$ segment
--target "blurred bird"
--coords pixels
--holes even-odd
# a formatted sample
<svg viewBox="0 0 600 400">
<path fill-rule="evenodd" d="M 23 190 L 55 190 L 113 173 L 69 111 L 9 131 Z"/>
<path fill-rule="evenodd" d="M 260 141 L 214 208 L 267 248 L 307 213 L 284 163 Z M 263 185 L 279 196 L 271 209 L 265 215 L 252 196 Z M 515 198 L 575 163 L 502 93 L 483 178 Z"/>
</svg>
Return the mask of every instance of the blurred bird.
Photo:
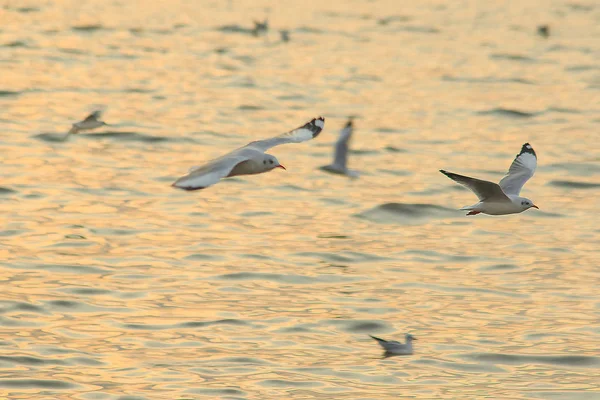
<svg viewBox="0 0 600 400">
<path fill-rule="evenodd" d="M 281 41 L 284 42 L 289 42 L 290 39 L 289 32 L 288 30 L 282 30 L 278 31 L 280 32 Z"/>
<path fill-rule="evenodd" d="M 413 350 L 412 341 L 418 339 L 411 335 L 408 332 L 405 336 L 406 343 L 404 344 L 397 341 L 389 341 L 370 335 L 368 335 L 379 343 L 379 345 L 385 350 L 384 356 L 387 357 L 395 355 L 409 355 L 413 354 Z"/>
<path fill-rule="evenodd" d="M 541 25 L 537 27 L 537 33 L 541 36 L 545 38 L 548 38 L 550 35 L 550 29 L 548 25 Z"/>
<path fill-rule="evenodd" d="M 334 159 L 332 164 L 320 167 L 321 170 L 332 173 L 344 175 L 354 178 L 359 176 L 358 172 L 347 169 L 347 164 L 349 145 L 353 132 L 353 120 L 351 116 L 343 128 L 340 132 L 339 137 L 334 146 Z"/>
<path fill-rule="evenodd" d="M 259 36 L 260 34 L 267 33 L 267 32 L 269 28 L 268 23 L 268 19 L 269 18 L 265 17 L 265 20 L 262 22 L 254 20 L 254 27 L 251 33 L 255 36 Z"/>
<path fill-rule="evenodd" d="M 102 110 L 96 110 L 85 118 L 85 119 L 79 122 L 72 124 L 72 127 L 68 133 L 68 134 L 76 134 L 84 130 L 90 130 L 98 128 L 107 125 L 105 122 L 99 120 L 102 115 Z"/>
</svg>

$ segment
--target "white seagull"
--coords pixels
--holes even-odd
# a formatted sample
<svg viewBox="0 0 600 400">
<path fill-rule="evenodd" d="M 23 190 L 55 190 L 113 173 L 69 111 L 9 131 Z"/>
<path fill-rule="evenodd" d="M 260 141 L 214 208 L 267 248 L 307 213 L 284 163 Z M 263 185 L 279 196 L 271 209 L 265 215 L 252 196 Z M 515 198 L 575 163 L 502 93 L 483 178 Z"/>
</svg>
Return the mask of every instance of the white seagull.
<svg viewBox="0 0 600 400">
<path fill-rule="evenodd" d="M 334 146 L 334 160 L 332 164 L 320 167 L 320 169 L 331 173 L 340 174 L 355 178 L 359 176 L 358 172 L 350 170 L 347 167 L 348 152 L 349 148 L 349 143 L 353 133 L 353 122 L 351 117 L 340 132 L 339 137 Z"/>
<path fill-rule="evenodd" d="M 536 154 L 532 147 L 529 143 L 525 143 L 511 165 L 507 174 L 498 184 L 452 173 L 444 170 L 439 170 L 451 179 L 473 191 L 479 197 L 479 202 L 473 205 L 461 208 L 461 210 L 468 210 L 467 215 L 475 215 L 481 213 L 492 215 L 501 215 L 519 213 L 533 207 L 539 209 L 532 201 L 524 197 L 520 197 L 519 194 L 523 186 L 534 174 L 537 164 L 537 159 Z"/>
<path fill-rule="evenodd" d="M 385 350 L 385 356 L 398 355 L 409 355 L 413 354 L 413 348 L 412 341 L 418 339 L 411 335 L 407 333 L 405 336 L 406 343 L 404 344 L 397 341 L 389 341 L 370 335 L 369 336 L 378 342 L 381 347 Z"/>
<path fill-rule="evenodd" d="M 221 179 L 226 177 L 264 173 L 277 168 L 285 169 L 274 156 L 264 153 L 270 148 L 282 144 L 303 142 L 318 136 L 324 126 L 324 117 L 319 117 L 294 130 L 269 139 L 261 140 L 252 142 L 247 145 L 211 161 L 201 167 L 195 167 L 186 175 L 178 179 L 172 186 L 186 190 L 192 190 L 203 189 L 216 183 Z"/>
<path fill-rule="evenodd" d="M 100 119 L 103 111 L 96 110 L 85 118 L 85 119 L 79 122 L 72 124 L 72 127 L 68 133 L 68 134 L 74 134 L 78 133 L 83 130 L 90 130 L 95 129 L 99 127 L 107 125 L 105 122 L 98 120 Z"/>
</svg>

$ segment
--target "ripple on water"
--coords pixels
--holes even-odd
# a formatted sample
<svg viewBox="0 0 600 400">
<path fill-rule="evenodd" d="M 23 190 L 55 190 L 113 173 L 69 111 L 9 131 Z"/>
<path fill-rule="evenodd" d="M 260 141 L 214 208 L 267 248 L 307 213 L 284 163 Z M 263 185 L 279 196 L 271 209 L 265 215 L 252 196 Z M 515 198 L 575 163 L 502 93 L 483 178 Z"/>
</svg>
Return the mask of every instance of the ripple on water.
<svg viewBox="0 0 600 400">
<path fill-rule="evenodd" d="M 520 268 L 516 265 L 510 264 L 497 264 L 495 265 L 487 266 L 479 268 L 479 271 L 488 272 L 497 272 L 501 273 L 502 272 L 511 271 L 519 269 Z"/>
<path fill-rule="evenodd" d="M 536 116 L 542 114 L 538 112 L 527 112 L 519 110 L 514 109 L 502 108 L 494 108 L 489 110 L 479 111 L 477 113 L 478 115 L 487 116 L 495 116 L 507 118 L 518 119 L 525 119 L 532 118 Z"/>
<path fill-rule="evenodd" d="M 5 195 L 9 194 L 18 193 L 14 190 L 9 188 L 4 187 L 0 187 L 0 195 Z"/>
<path fill-rule="evenodd" d="M 59 390 L 74 389 L 80 386 L 69 382 L 56 380 L 32 379 L 0 379 L 0 387 L 10 388 L 31 389 L 50 389 Z"/>
<path fill-rule="evenodd" d="M 529 397 L 531 396 L 545 400 L 551 400 L 555 399 L 560 400 L 598 400 L 598 391 L 590 392 L 582 392 L 581 389 L 575 389 L 571 391 L 550 391 L 534 392 L 528 391 L 522 395 Z"/>
<path fill-rule="evenodd" d="M 135 132 L 117 132 L 113 131 L 90 133 L 81 133 L 69 135 L 66 133 L 42 133 L 34 135 L 33 138 L 50 143 L 55 143 L 66 142 L 76 140 L 79 138 L 86 139 L 94 139 L 103 138 L 114 139 L 120 141 L 129 141 L 145 143 L 150 143 L 165 142 L 169 141 L 173 142 L 180 141 L 189 142 L 189 139 L 182 139 L 148 135 Z"/>
<path fill-rule="evenodd" d="M 390 327 L 384 323 L 376 321 L 370 320 L 352 320 L 337 319 L 333 320 L 328 320 L 328 322 L 337 327 L 340 327 L 341 330 L 349 333 L 366 334 L 371 333 L 377 331 L 393 331 Z"/>
<path fill-rule="evenodd" d="M 509 83 L 513 83 L 530 85 L 534 85 L 536 83 L 527 79 L 517 78 L 502 78 L 490 76 L 491 77 L 460 77 L 456 76 L 444 75 L 442 78 L 443 81 L 452 82 L 466 83 L 473 84 L 471 83 L 481 84 L 494 84 L 498 83 L 502 84 Z"/>
<path fill-rule="evenodd" d="M 369 220 L 369 221 L 379 223 L 396 223 L 413 224 L 422 223 L 430 219 L 439 219 L 456 217 L 458 211 L 433 204 L 417 204 L 395 203 L 387 203 L 354 215 L 357 217 Z"/>
<path fill-rule="evenodd" d="M 355 278 L 343 277 L 335 275 L 329 275 L 307 276 L 291 274 L 262 273 L 248 272 L 242 272 L 240 273 L 236 273 L 220 275 L 213 277 L 213 279 L 232 281 L 244 281 L 259 280 L 270 281 L 279 283 L 304 285 L 309 284 L 328 283 L 347 282 L 356 280 Z"/>
<path fill-rule="evenodd" d="M 71 29 L 76 32 L 94 32 L 99 31 L 105 29 L 102 25 L 96 24 L 91 24 L 87 25 L 81 25 L 73 26 Z"/>
<path fill-rule="evenodd" d="M 591 356 L 576 356 L 570 355 L 566 356 L 554 355 L 516 355 L 492 353 L 475 353 L 473 354 L 461 355 L 458 357 L 465 359 L 469 359 L 482 362 L 512 365 L 543 364 L 547 364 L 563 366 L 578 367 L 596 367 L 600 366 L 600 358 Z"/>
<path fill-rule="evenodd" d="M 168 324 L 164 324 L 160 325 L 156 324 L 135 324 L 131 323 L 125 324 L 119 324 L 119 326 L 126 329 L 139 330 L 163 330 L 188 328 L 201 328 L 210 326 L 223 325 L 246 326 L 252 325 L 242 320 L 232 319 L 221 319 L 223 320 L 207 321 L 195 321 L 182 323 Z"/>
<path fill-rule="evenodd" d="M 72 357 L 64 359 L 47 359 L 29 356 L 0 356 L 0 364 L 6 364 L 10 366 L 26 365 L 27 366 L 46 366 L 50 365 L 73 366 L 83 365 L 86 366 L 100 366 L 106 364 L 102 362 L 88 357 Z"/>
<path fill-rule="evenodd" d="M 0 97 L 18 96 L 22 93 L 18 91 L 0 90 Z"/>
<path fill-rule="evenodd" d="M 2 304 L 2 308 L 0 308 L 0 314 L 9 313 L 17 311 L 17 312 L 21 311 L 37 313 L 42 314 L 51 314 L 42 307 L 32 304 L 24 302 L 8 301 L 2 301 L 0 304 Z"/>
<path fill-rule="evenodd" d="M 262 386 L 274 388 L 299 388 L 320 387 L 324 385 L 322 382 L 312 381 L 295 381 L 279 379 L 270 379 L 261 381 L 257 382 L 257 384 Z"/>
<path fill-rule="evenodd" d="M 310 367 L 306 368 L 296 368 L 293 370 L 303 374 L 310 374 L 320 376 L 326 376 L 346 379 L 369 383 L 394 384 L 401 383 L 397 377 L 409 377 L 408 373 L 398 371 L 398 372 L 395 371 L 393 376 L 389 375 L 372 375 L 366 371 L 364 373 L 341 370 L 335 370 L 331 368 L 323 367 Z"/>
<path fill-rule="evenodd" d="M 191 388 L 193 389 L 188 389 L 184 392 L 197 395 L 206 396 L 214 399 L 215 398 L 223 396 L 239 396 L 244 398 L 248 395 L 244 392 L 236 388 L 209 389 L 205 388 Z"/>
<path fill-rule="evenodd" d="M 97 274 L 101 275 L 110 273 L 110 270 L 92 266 L 74 265 L 50 264 L 11 264 L 7 267 L 18 269 L 43 270 L 53 272 L 67 273 L 80 274 Z"/>
<path fill-rule="evenodd" d="M 109 131 L 105 132 L 91 133 L 78 134 L 77 136 L 85 138 L 104 138 L 115 139 L 121 141 L 133 141 L 145 143 L 151 143 L 173 141 L 177 141 L 177 138 L 172 138 L 160 136 L 156 136 L 144 134 L 136 132 L 124 132 Z"/>
<path fill-rule="evenodd" d="M 593 189 L 600 188 L 600 183 L 580 182 L 576 181 L 562 180 L 552 180 L 548 184 L 555 187 L 571 189 Z"/>
<path fill-rule="evenodd" d="M 570 174 L 581 176 L 592 176 L 600 174 L 600 165 L 597 165 L 589 163 L 556 163 L 548 166 L 549 168 L 567 172 Z"/>
</svg>

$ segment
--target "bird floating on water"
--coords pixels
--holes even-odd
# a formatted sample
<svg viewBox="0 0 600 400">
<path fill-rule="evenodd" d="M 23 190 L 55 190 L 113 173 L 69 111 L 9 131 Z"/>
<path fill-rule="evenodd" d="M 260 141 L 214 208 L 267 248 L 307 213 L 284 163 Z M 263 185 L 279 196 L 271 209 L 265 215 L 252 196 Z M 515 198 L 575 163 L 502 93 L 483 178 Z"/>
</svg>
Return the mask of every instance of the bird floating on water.
<svg viewBox="0 0 600 400">
<path fill-rule="evenodd" d="M 413 354 L 413 340 L 417 340 L 417 338 L 408 333 L 405 336 L 406 343 L 401 343 L 397 341 L 390 341 L 386 340 L 370 335 L 368 335 L 379 343 L 379 345 L 385 350 L 384 356 L 388 357 L 395 355 L 409 355 Z"/>
</svg>

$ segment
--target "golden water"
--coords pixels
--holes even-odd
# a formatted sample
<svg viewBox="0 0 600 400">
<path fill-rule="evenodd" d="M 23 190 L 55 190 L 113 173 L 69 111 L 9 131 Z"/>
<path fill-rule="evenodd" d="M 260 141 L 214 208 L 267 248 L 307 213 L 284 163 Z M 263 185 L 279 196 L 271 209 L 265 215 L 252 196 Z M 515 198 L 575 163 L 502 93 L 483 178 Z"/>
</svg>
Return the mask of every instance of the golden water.
<svg viewBox="0 0 600 400">
<path fill-rule="evenodd" d="M 593 1 L 286 1 L 21 1 L 4 1 L 0 10 L 0 155 L 2 159 L 0 255 L 1 302 L 0 396 L 12 399 L 463 399 L 594 399 L 600 397 L 600 282 L 599 265 L 600 117 L 600 7 Z M 314 141 L 271 149 L 288 170 L 226 180 L 204 191 L 187 193 L 168 186 L 191 167 L 248 142 L 285 132 L 319 115 L 326 117 L 326 130 Z M 524 142 L 530 142 L 538 154 L 538 171 L 522 192 L 542 209 L 504 217 L 466 217 L 457 208 L 474 203 L 476 197 L 439 173 L 438 168 L 498 181 Z M 349 115 L 357 116 L 350 167 L 363 174 L 356 181 L 320 172 L 317 167 L 330 162 L 332 144 Z M 414 356 L 381 359 L 380 348 L 367 334 L 402 340 L 407 331 L 418 337 Z M 104 120 L 113 126 L 60 142 L 56 140 L 96 106 L 106 106 Z M 265 38 L 219 28 L 233 25 L 245 28 L 268 15 L 271 29 Z M 290 29 L 292 41 L 281 44 L 277 29 Z M 541 23 L 551 26 L 547 40 L 534 33 Z"/>
</svg>

